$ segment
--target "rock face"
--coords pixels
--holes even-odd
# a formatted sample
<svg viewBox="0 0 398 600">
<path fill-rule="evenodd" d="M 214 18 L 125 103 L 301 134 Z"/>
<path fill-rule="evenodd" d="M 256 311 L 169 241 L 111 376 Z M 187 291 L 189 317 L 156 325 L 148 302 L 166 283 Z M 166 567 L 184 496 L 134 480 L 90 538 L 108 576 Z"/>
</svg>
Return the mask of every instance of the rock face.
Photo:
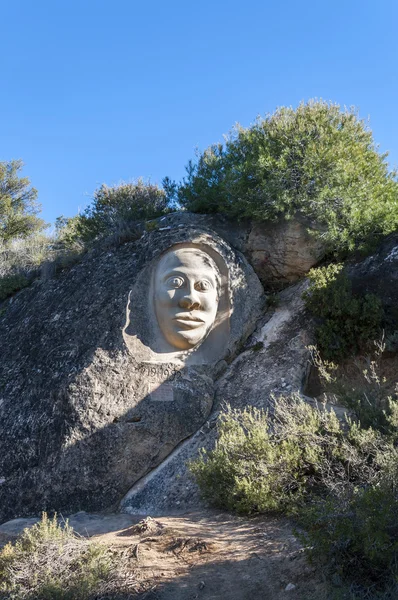
<svg viewBox="0 0 398 600">
<path fill-rule="evenodd" d="M 80 510 L 97 510 L 117 505 L 131 487 L 155 468 L 182 442 L 197 432 L 210 417 L 220 377 L 239 353 L 264 312 L 265 298 L 261 284 L 245 258 L 213 230 L 184 215 L 183 223 L 177 214 L 159 222 L 155 231 L 143 234 L 139 240 L 88 255 L 81 263 L 54 279 L 34 284 L 4 304 L 0 319 L 0 347 L 4 349 L 0 363 L 0 522 L 16 516 L 34 515 L 51 508 L 64 513 Z M 157 292 L 166 302 L 164 312 L 159 311 Z M 192 255 L 200 257 L 197 270 L 191 268 Z M 170 326 L 177 337 L 168 337 Z M 240 232 L 230 231 L 239 241 Z M 172 259 L 163 259 L 168 252 Z"/>
<path fill-rule="evenodd" d="M 217 439 L 216 418 L 226 404 L 238 410 L 249 405 L 272 410 L 273 397 L 303 391 L 311 362 L 307 347 L 312 343 L 312 328 L 301 297 L 307 282 L 294 283 L 280 293 L 277 307 L 267 306 L 264 289 L 250 264 L 251 260 L 266 289 L 275 290 L 299 279 L 322 255 L 322 248 L 307 232 L 307 225 L 298 221 L 267 225 L 231 224 L 221 217 L 178 213 L 148 223 L 137 232 L 137 240 L 89 253 L 81 263 L 56 278 L 34 284 L 0 306 L 0 346 L 3 350 L 0 365 L 0 522 L 15 517 L 37 515 L 43 510 L 56 510 L 63 513 L 111 508 L 132 514 L 158 514 L 198 505 L 200 495 L 186 465 L 203 448 L 212 449 Z M 347 268 L 355 292 L 379 294 L 384 303 L 390 340 L 398 340 L 398 233 L 388 237 L 375 254 Z"/>
<path fill-rule="evenodd" d="M 195 224 L 200 227 L 209 227 L 236 249 L 243 253 L 249 261 L 266 290 L 279 290 L 299 280 L 322 259 L 325 253 L 325 249 L 320 241 L 313 234 L 320 231 L 320 226 L 299 215 L 295 219 L 266 223 L 255 223 L 248 221 L 241 221 L 232 223 L 221 215 L 204 215 L 181 212 L 162 218 L 163 227 L 177 222 L 183 225 Z"/>
<path fill-rule="evenodd" d="M 278 290 L 304 277 L 309 270 L 318 263 L 324 254 L 324 249 L 321 243 L 312 235 L 308 232 L 311 228 L 309 224 L 296 219 L 288 221 L 284 220 L 277 223 L 259 223 L 254 225 L 250 232 L 247 242 L 247 251 L 252 265 L 260 279 L 267 288 Z"/>
<path fill-rule="evenodd" d="M 398 350 L 398 233 L 393 233 L 385 239 L 375 253 L 361 261 L 348 267 L 347 271 L 352 283 L 354 293 L 358 293 L 362 294 L 371 293 L 375 294 L 381 298 L 385 310 L 386 320 L 386 330 L 390 336 L 396 332 L 395 336 L 397 339 L 394 350 Z"/>
<path fill-rule="evenodd" d="M 216 424 L 218 413 L 227 402 L 232 408 L 241 409 L 249 405 L 265 409 L 270 407 L 271 397 L 302 391 L 310 366 L 310 357 L 307 347 L 312 341 L 312 329 L 307 316 L 301 296 L 306 286 L 305 282 L 291 287 L 282 292 L 278 307 L 269 311 L 258 321 L 256 330 L 239 356 L 235 358 L 216 382 L 214 409 L 209 418 L 196 434 L 183 443 L 160 465 L 136 484 L 123 499 L 121 503 L 121 511 L 131 514 L 157 514 L 168 513 L 173 509 L 189 509 L 197 505 L 200 499 L 198 489 L 189 473 L 187 463 L 197 457 L 201 448 L 211 449 L 214 445 L 217 437 Z"/>
</svg>

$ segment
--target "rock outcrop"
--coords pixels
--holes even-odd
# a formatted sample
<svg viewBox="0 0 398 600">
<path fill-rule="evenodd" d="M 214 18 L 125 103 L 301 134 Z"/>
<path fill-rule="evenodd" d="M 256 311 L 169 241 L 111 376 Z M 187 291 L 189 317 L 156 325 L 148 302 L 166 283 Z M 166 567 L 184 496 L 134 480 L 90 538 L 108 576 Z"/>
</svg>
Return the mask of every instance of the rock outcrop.
<svg viewBox="0 0 398 600">
<path fill-rule="evenodd" d="M 228 404 L 231 408 L 242 409 L 248 405 L 263 409 L 272 408 L 271 399 L 294 392 L 300 392 L 305 384 L 310 365 L 310 356 L 307 347 L 312 341 L 312 328 L 301 297 L 306 286 L 305 282 L 294 285 L 281 293 L 279 305 L 274 309 L 269 310 L 258 322 L 256 329 L 243 350 L 229 365 L 216 382 L 214 408 L 209 418 L 197 433 L 183 443 L 161 464 L 136 484 L 123 499 L 121 503 L 121 511 L 132 514 L 165 514 L 174 509 L 190 509 L 198 505 L 200 499 L 199 490 L 190 475 L 188 465 L 189 461 L 197 457 L 201 448 L 213 449 L 217 436 L 216 423 L 219 412 Z"/>
<path fill-rule="evenodd" d="M 247 252 L 252 265 L 265 287 L 274 290 L 278 290 L 305 277 L 309 270 L 323 258 L 325 252 L 323 244 L 314 235 L 315 231 L 312 226 L 301 219 L 283 220 L 276 223 L 258 223 L 253 225 L 247 240 Z"/>
<path fill-rule="evenodd" d="M 267 409 L 272 396 L 301 390 L 309 367 L 307 346 L 311 341 L 311 327 L 301 299 L 304 283 L 295 284 L 281 292 L 279 306 L 267 309 L 264 289 L 250 264 L 251 260 L 266 289 L 276 290 L 300 279 L 322 254 L 322 249 L 307 232 L 305 223 L 285 222 L 271 226 L 229 222 L 221 216 L 193 215 L 182 211 L 145 224 L 135 230 L 136 240 L 97 249 L 86 255 L 81 262 L 53 279 L 38 281 L 3 304 L 0 313 L 0 344 L 3 351 L 0 366 L 0 522 L 15 517 L 39 514 L 43 510 L 70 512 L 120 507 L 127 512 L 169 511 L 174 507 L 190 507 L 199 501 L 198 491 L 187 470 L 187 461 L 196 456 L 200 447 L 211 448 L 216 440 L 216 417 L 226 402 L 236 409 L 249 405 Z M 197 296 L 206 297 L 207 314 L 203 313 Z M 172 313 L 178 298 L 179 314 Z"/>
<path fill-rule="evenodd" d="M 266 300 L 261 285 L 246 259 L 210 229 L 181 223 L 177 218 L 142 236 L 139 240 L 88 255 L 68 272 L 51 280 L 34 284 L 3 305 L 0 329 L 0 345 L 4 349 L 0 366 L 0 521 L 16 516 L 30 515 L 53 509 L 65 513 L 78 510 L 97 510 L 116 505 L 133 484 L 157 466 L 184 440 L 200 429 L 212 411 L 216 381 L 238 353 L 263 313 Z M 144 343 L 147 330 L 151 324 L 142 317 L 141 308 L 148 304 L 146 279 L 151 277 L 151 267 L 169 247 L 184 247 L 188 245 L 208 249 L 230 274 L 230 282 L 221 272 L 223 291 L 218 303 L 228 303 L 228 319 L 222 323 L 218 320 L 202 345 L 210 344 L 211 363 L 205 361 L 195 349 L 185 362 L 177 358 L 179 353 L 169 353 L 165 361 L 159 353 L 154 361 L 140 360 L 126 343 L 126 337 Z M 212 352 L 218 333 L 224 326 L 228 326 L 228 338 L 216 353 Z M 131 316 L 126 327 L 126 310 Z"/>
<path fill-rule="evenodd" d="M 373 254 L 358 262 L 347 267 L 347 272 L 351 280 L 354 293 L 365 294 L 369 293 L 376 294 L 381 300 L 384 308 L 386 321 L 385 324 L 388 335 L 396 338 L 394 350 L 398 350 L 398 233 L 393 233 L 386 238 Z"/>
</svg>

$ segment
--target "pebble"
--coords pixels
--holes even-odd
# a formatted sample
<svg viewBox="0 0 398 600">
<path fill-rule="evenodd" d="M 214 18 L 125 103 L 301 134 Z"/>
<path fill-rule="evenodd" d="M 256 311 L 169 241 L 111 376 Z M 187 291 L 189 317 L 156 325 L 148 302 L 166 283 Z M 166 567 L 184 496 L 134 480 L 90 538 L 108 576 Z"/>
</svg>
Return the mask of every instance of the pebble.
<svg viewBox="0 0 398 600">
<path fill-rule="evenodd" d="M 291 591 L 295 589 L 296 587 L 297 586 L 292 583 L 290 583 L 286 586 L 285 591 Z"/>
</svg>

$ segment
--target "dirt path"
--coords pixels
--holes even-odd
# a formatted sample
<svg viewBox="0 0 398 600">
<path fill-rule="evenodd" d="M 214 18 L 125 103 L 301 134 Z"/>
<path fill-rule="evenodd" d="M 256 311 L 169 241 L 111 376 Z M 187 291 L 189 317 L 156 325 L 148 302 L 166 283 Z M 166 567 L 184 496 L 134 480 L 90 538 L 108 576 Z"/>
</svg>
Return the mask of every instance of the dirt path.
<svg viewBox="0 0 398 600">
<path fill-rule="evenodd" d="M 126 529 L 96 536 L 97 540 L 107 543 L 127 558 L 131 577 L 132 573 L 145 600 L 277 600 L 281 599 L 302 600 L 322 600 L 327 598 L 324 586 L 312 567 L 307 564 L 301 547 L 293 535 L 291 526 L 286 520 L 267 518 L 248 519 L 211 511 L 203 511 L 186 515 L 146 519 Z"/>
<path fill-rule="evenodd" d="M 109 598 L 122 600 L 328 600 L 324 584 L 313 568 L 307 564 L 302 548 L 292 533 L 292 526 L 287 520 L 267 517 L 246 518 L 210 510 L 202 510 L 193 513 L 151 518 L 134 517 L 126 515 L 98 515 L 79 513 L 70 517 L 69 522 L 78 533 L 111 547 L 116 556 L 119 567 L 118 582 L 110 591 Z M 14 538 L 25 527 L 33 524 L 36 519 L 19 519 L 0 526 L 0 541 Z"/>
</svg>

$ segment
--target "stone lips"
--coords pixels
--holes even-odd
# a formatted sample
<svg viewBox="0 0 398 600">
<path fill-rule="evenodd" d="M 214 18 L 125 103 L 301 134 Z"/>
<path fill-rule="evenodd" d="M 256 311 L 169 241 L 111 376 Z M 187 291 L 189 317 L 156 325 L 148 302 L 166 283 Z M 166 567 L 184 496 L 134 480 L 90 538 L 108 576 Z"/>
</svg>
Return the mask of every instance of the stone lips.
<svg viewBox="0 0 398 600">
<path fill-rule="evenodd" d="M 1 316 L 0 345 L 6 349 L 0 365 L 0 521 L 19 516 L 39 514 L 41 510 L 56 510 L 65 513 L 77 510 L 97 510 L 116 505 L 132 485 L 158 465 L 184 440 L 200 429 L 212 410 L 215 380 L 224 366 L 237 354 L 262 312 L 264 301 L 263 291 L 255 274 L 244 258 L 212 231 L 187 225 L 184 229 L 177 226 L 144 235 L 137 241 L 89 254 L 76 266 L 52 280 L 39 282 L 22 291 L 4 305 L 6 309 Z M 200 362 L 200 353 L 192 352 L 192 361 L 170 360 L 163 352 L 160 361 L 152 364 L 127 348 L 122 333 L 126 326 L 126 303 L 130 291 L 143 280 L 146 268 L 174 244 L 205 244 L 207 250 L 222 257 L 228 271 L 229 283 L 226 288 L 231 310 L 226 344 L 217 348 L 210 364 Z M 145 303 L 139 295 L 133 299 Z"/>
</svg>

